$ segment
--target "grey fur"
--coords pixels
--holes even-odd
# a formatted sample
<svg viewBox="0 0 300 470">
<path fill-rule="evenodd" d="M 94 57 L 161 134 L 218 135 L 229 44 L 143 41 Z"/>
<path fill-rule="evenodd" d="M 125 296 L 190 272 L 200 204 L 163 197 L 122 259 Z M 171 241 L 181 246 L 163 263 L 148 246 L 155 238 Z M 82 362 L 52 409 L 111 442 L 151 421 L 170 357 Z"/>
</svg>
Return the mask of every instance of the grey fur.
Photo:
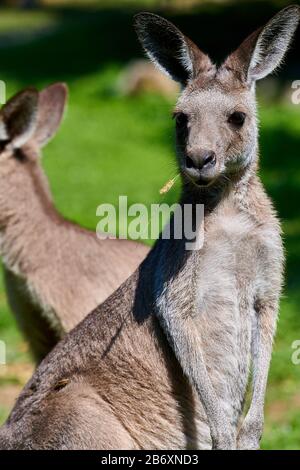
<svg viewBox="0 0 300 470">
<path fill-rule="evenodd" d="M 176 107 L 177 125 L 178 161 L 183 181 L 182 203 L 205 204 L 205 239 L 203 248 L 198 251 L 185 251 L 185 240 L 159 240 L 139 269 L 101 306 L 92 313 L 62 341 L 43 362 L 21 394 L 11 415 L 0 433 L 0 441 L 3 448 L 56 449 L 85 448 L 108 449 L 118 448 L 161 449 L 211 448 L 218 449 L 258 449 L 263 425 L 263 405 L 282 282 L 283 254 L 279 222 L 257 174 L 258 151 L 255 94 L 245 75 L 259 35 L 254 34 L 220 68 L 196 63 L 197 76 L 189 79 Z M 252 359 L 253 369 L 253 393 L 249 411 L 243 420 L 244 403 Z M 213 164 L 197 166 L 207 151 L 214 152 L 216 158 Z M 144 27 L 147 20 L 156 21 L 157 16 L 140 14 L 135 21 Z M 237 111 L 246 113 L 244 125 L 240 126 L 233 113 Z M 299 9 L 292 7 L 299 19 Z M 155 37 L 155 49 L 160 44 Z M 187 129 L 183 133 L 182 122 Z M 147 34 L 147 48 L 150 40 Z"/>
<path fill-rule="evenodd" d="M 62 84 L 54 84 L 38 94 L 35 90 L 27 90 L 17 95 L 4 106 L 0 115 L 3 147 L 0 156 L 0 253 L 3 260 L 6 289 L 11 307 L 30 344 L 35 359 L 39 361 L 46 355 L 63 335 L 77 324 L 95 307 L 106 299 L 123 281 L 129 277 L 148 252 L 148 248 L 138 243 L 124 240 L 97 240 L 96 234 L 70 222 L 63 218 L 54 207 L 46 178 L 41 167 L 39 149 L 46 144 L 56 131 L 61 121 L 66 99 L 66 87 Z"/>
</svg>

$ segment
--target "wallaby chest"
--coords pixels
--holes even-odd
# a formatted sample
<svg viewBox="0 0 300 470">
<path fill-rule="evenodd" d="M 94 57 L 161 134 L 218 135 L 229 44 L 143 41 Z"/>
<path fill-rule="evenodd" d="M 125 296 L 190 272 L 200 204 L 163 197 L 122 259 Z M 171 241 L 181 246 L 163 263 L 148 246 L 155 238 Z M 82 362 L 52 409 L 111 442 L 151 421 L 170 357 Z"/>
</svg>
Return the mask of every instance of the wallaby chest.
<svg viewBox="0 0 300 470">
<path fill-rule="evenodd" d="M 196 312 L 195 323 L 200 332 L 203 352 L 209 372 L 220 399 L 225 402 L 232 420 L 237 421 L 242 409 L 249 374 L 252 333 L 255 317 L 254 305 L 255 299 L 255 293 L 259 271 L 257 263 L 257 248 L 259 244 L 259 237 L 254 223 L 246 214 L 233 210 L 225 210 L 220 214 L 215 215 L 206 226 L 203 248 L 196 254 L 198 267 L 196 277 Z"/>
</svg>

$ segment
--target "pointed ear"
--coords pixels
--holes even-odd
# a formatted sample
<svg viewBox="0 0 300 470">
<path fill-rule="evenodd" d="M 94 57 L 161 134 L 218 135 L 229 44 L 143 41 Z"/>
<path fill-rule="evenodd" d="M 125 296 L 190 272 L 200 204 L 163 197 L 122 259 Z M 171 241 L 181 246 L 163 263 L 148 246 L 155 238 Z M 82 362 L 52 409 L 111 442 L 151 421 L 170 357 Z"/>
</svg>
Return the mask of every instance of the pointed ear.
<svg viewBox="0 0 300 470">
<path fill-rule="evenodd" d="M 5 140 L 11 143 L 14 148 L 20 148 L 31 138 L 34 132 L 36 124 L 38 101 L 38 94 L 37 90 L 29 88 L 17 94 L 7 102 L 1 110 L 0 116 L 1 120 L 1 140 Z"/>
<path fill-rule="evenodd" d="M 34 134 L 34 138 L 39 147 L 43 147 L 56 133 L 60 125 L 63 116 L 68 94 L 67 86 L 63 83 L 58 83 L 51 85 L 39 93 L 38 108 L 38 113 L 36 129 Z"/>
<path fill-rule="evenodd" d="M 287 51 L 291 43 L 299 22 L 300 16 L 300 7 L 296 5 L 292 5 L 282 10 L 269 21 L 266 26 L 256 31 L 244 41 L 240 47 L 227 59 L 224 65 L 242 74 L 242 79 L 250 85 L 255 81 L 263 78 L 274 71 L 282 62 Z"/>
<path fill-rule="evenodd" d="M 190 79 L 196 77 L 199 73 L 211 70 L 213 66 L 208 56 L 203 53 L 191 40 L 183 35 L 172 23 L 157 15 L 145 12 L 137 14 L 134 18 L 134 24 L 139 40 L 150 59 L 165 73 L 178 82 L 185 86 Z"/>
</svg>

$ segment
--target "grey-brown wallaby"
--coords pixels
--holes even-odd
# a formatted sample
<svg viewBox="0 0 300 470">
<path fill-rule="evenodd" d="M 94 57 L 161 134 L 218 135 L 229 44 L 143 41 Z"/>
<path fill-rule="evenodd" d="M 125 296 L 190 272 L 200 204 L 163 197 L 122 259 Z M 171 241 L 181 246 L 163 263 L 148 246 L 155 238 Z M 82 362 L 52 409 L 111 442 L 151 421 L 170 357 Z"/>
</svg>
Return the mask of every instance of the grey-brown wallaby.
<svg viewBox="0 0 300 470">
<path fill-rule="evenodd" d="M 89 312 L 108 297 L 122 282 L 128 278 L 147 254 L 149 248 L 138 243 L 125 240 L 99 240 L 94 233 L 64 219 L 54 207 L 47 180 L 40 164 L 40 150 L 56 132 L 60 124 L 66 102 L 67 90 L 65 84 L 57 83 L 39 93 L 32 89 L 26 90 L 13 97 L 0 111 L 0 250 L 3 261 L 5 281 L 9 302 L 21 328 L 27 337 L 36 360 L 41 360 L 63 336 L 85 317 Z"/>
<path fill-rule="evenodd" d="M 205 54 L 173 25 L 161 17 L 148 13 L 141 13 L 134 19 L 137 33 L 149 56 L 165 71 L 182 84 L 183 90 L 175 109 L 177 136 L 178 162 L 183 184 L 181 206 L 205 204 L 204 243 L 201 249 L 186 251 L 184 238 L 160 239 L 137 271 L 107 300 L 61 341 L 42 363 L 21 394 L 7 422 L 0 432 L 0 447 L 8 449 L 184 449 L 192 448 L 237 449 L 258 449 L 262 432 L 264 400 L 282 280 L 283 254 L 279 223 L 257 173 L 258 161 L 258 141 L 255 94 L 255 82 L 272 72 L 282 61 L 298 24 L 300 15 L 298 6 L 291 6 L 281 11 L 264 27 L 254 33 L 217 68 Z M 251 407 L 243 418 L 245 395 L 252 365 L 253 371 Z"/>
</svg>

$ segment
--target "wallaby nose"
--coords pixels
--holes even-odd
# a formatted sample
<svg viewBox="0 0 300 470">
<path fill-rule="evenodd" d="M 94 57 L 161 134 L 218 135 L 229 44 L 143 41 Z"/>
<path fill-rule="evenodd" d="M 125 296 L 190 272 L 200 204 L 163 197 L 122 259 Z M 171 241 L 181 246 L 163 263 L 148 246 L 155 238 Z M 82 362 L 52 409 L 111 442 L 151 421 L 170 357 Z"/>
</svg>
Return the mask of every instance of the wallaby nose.
<svg viewBox="0 0 300 470">
<path fill-rule="evenodd" d="M 186 164 L 187 168 L 193 168 L 199 170 L 208 169 L 214 167 L 216 163 L 216 155 L 214 151 L 208 150 L 200 150 L 196 151 L 193 151 L 188 153 L 186 157 Z"/>
</svg>

